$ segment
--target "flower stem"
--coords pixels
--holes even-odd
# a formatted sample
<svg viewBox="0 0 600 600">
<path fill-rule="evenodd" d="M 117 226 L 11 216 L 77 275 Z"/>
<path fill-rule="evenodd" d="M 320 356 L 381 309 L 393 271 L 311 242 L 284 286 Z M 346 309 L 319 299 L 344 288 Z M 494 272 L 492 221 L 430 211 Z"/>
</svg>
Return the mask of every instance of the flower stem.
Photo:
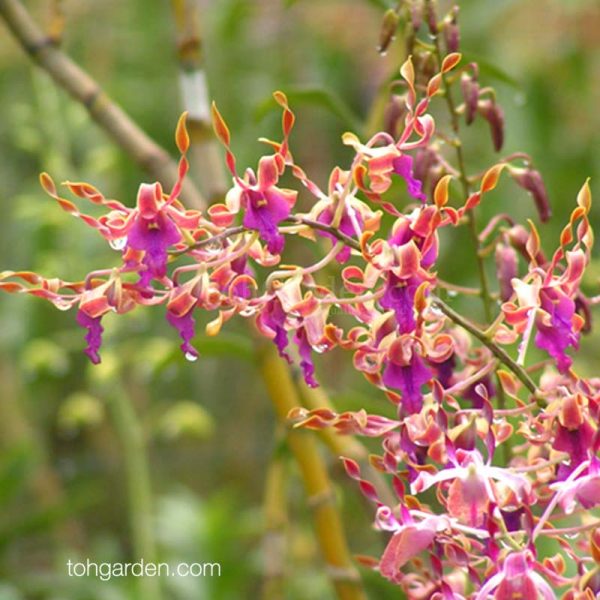
<svg viewBox="0 0 600 600">
<path fill-rule="evenodd" d="M 287 441 L 290 449 L 299 467 L 304 486 L 308 496 L 308 502 L 313 511 L 313 515 L 318 541 L 326 566 L 328 575 L 340 600 L 366 600 L 360 577 L 352 562 L 330 480 L 323 459 L 320 454 L 314 433 L 303 430 L 288 430 Z M 259 367 L 278 418 L 283 425 L 287 425 L 287 415 L 292 409 L 302 405 L 287 366 L 278 355 L 275 349 L 269 345 L 262 348 L 259 355 Z"/>
<path fill-rule="evenodd" d="M 449 318 L 479 340 L 492 351 L 492 353 L 516 375 L 532 394 L 537 395 L 538 390 L 534 382 L 523 367 L 519 365 L 500 347 L 488 337 L 477 327 L 470 321 L 466 319 L 438 298 L 434 297 L 432 299 L 433 304 Z"/>
</svg>

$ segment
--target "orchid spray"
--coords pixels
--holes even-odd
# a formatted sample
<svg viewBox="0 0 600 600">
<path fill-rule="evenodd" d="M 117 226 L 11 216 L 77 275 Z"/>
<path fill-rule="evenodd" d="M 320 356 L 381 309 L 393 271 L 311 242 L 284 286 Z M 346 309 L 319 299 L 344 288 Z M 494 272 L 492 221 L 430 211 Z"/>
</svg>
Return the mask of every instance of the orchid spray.
<svg viewBox="0 0 600 600">
<path fill-rule="evenodd" d="M 578 376 L 572 360 L 582 333 L 591 327 L 591 308 L 598 300 L 586 297 L 579 286 L 592 254 L 593 234 L 590 225 L 591 192 L 587 182 L 581 187 L 553 255 L 545 256 L 534 220 L 523 226 L 503 211 L 480 228 L 476 209 L 506 175 L 530 194 L 542 223 L 551 213 L 544 182 L 526 154 L 502 157 L 480 174 L 468 172 L 459 129 L 483 118 L 488 124 L 494 151 L 502 151 L 505 118 L 491 87 L 480 87 L 478 65 L 461 60 L 457 8 L 438 16 L 434 2 L 402 2 L 384 16 L 382 51 L 402 22 L 410 49 L 385 113 L 385 129 L 364 140 L 350 132 L 341 139 L 354 153 L 349 165 L 332 167 L 328 185 L 321 187 L 294 161 L 290 141 L 295 119 L 284 92 L 273 94 L 283 114 L 280 140 L 265 140 L 269 150 L 254 168 L 240 168 L 231 149 L 231 133 L 215 104 L 211 110 L 215 132 L 223 147 L 232 187 L 223 200 L 204 211 L 186 209 L 179 197 L 188 168 L 189 139 L 184 113 L 174 134 L 181 156 L 176 184 L 166 192 L 159 183 L 141 183 L 134 208 L 107 198 L 89 183 L 67 182 L 65 186 L 78 202 L 65 198 L 48 173 L 41 174 L 41 186 L 65 210 L 96 231 L 120 255 L 113 266 L 89 273 L 84 281 L 68 282 L 30 272 L 2 272 L 0 289 L 40 296 L 62 310 L 73 309 L 84 333 L 91 362 L 101 361 L 102 317 L 111 311 L 121 314 L 150 305 L 161 305 L 188 361 L 200 358 L 194 344 L 196 316 L 201 310 L 212 314 L 205 333 L 216 336 L 231 318 L 250 319 L 258 332 L 271 341 L 284 361 L 298 364 L 308 387 L 318 386 L 317 357 L 334 350 L 351 353 L 354 368 L 382 393 L 382 415 L 321 409 L 294 409 L 288 418 L 296 426 L 380 439 L 381 454 L 371 457 L 372 466 L 390 480 L 394 501 L 386 501 L 352 458 L 342 458 L 347 472 L 374 505 L 375 525 L 387 538 L 382 556 L 361 560 L 416 599 L 558 598 L 594 598 L 600 591 L 600 524 L 589 511 L 600 503 L 600 463 L 597 459 L 600 382 Z M 441 280 L 436 271 L 444 230 L 465 227 L 471 235 L 480 287 L 467 288 Z M 291 236 L 324 251 L 315 263 L 302 266 L 285 263 L 286 243 Z M 485 323 L 477 323 L 459 313 L 450 299 L 458 294 L 482 305 Z M 528 348 L 534 345 L 549 358 L 542 363 L 527 365 Z M 433 110 L 448 110 L 450 130 L 436 127 Z M 79 202 L 90 202 L 106 212 L 96 219 L 81 211 Z M 337 284 L 325 286 L 324 268 L 337 267 Z M 541 551 L 547 538 L 558 541 L 558 552 L 549 556 Z M 307 213 L 294 210 L 300 193 L 312 201 Z M 283 187 L 283 179 L 297 183 L 294 190 Z M 492 262 L 498 285 L 488 279 Z"/>
</svg>

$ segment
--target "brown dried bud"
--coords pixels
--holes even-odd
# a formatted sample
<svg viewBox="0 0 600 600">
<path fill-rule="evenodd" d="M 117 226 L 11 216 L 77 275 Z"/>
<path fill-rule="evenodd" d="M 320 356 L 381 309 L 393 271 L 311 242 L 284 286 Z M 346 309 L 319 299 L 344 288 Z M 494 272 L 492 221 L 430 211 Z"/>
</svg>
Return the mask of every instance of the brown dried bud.
<svg viewBox="0 0 600 600">
<path fill-rule="evenodd" d="M 518 276 L 518 261 L 516 252 L 514 248 L 501 242 L 496 248 L 495 257 L 497 278 L 500 286 L 500 299 L 505 302 L 509 300 L 513 293 L 513 289 L 511 281 Z"/>
<path fill-rule="evenodd" d="M 461 77 L 461 88 L 463 97 L 465 104 L 465 116 L 466 124 L 469 125 L 474 121 L 478 107 L 479 93 L 480 88 L 476 79 L 472 76 L 464 72 Z"/>
<path fill-rule="evenodd" d="M 460 32 L 457 21 L 458 14 L 459 10 L 459 6 L 454 6 L 444 21 L 444 35 L 446 44 L 447 52 L 450 53 L 458 52 L 460 47 Z"/>
<path fill-rule="evenodd" d="M 529 232 L 521 225 L 514 225 L 508 232 L 508 238 L 511 245 L 528 261 L 530 260 L 529 254 L 527 250 L 527 244 L 529 237 Z M 534 258 L 538 265 L 543 265 L 547 263 L 545 256 L 541 250 L 540 250 Z"/>
<path fill-rule="evenodd" d="M 404 118 L 407 112 L 406 104 L 406 100 L 404 96 L 397 95 L 393 94 L 391 97 L 385 109 L 383 118 L 384 130 L 394 138 L 398 135 L 398 124 L 404 121 Z"/>
<path fill-rule="evenodd" d="M 494 149 L 498 152 L 501 150 L 504 143 L 504 113 L 500 106 L 494 101 L 490 99 L 480 100 L 478 104 L 479 113 L 489 122 Z"/>
<path fill-rule="evenodd" d="M 427 51 L 420 51 L 413 56 L 413 58 L 418 81 L 425 84 L 435 75 L 436 75 L 439 69 L 435 55 L 431 52 Z"/>
<path fill-rule="evenodd" d="M 592 530 L 590 536 L 590 540 L 591 552 L 592 556 L 596 563 L 600 564 L 600 528 L 596 528 Z"/>
<path fill-rule="evenodd" d="M 377 49 L 379 53 L 384 54 L 386 53 L 391 43 L 395 38 L 396 33 L 399 22 L 399 13 L 394 9 L 389 9 L 385 12 L 380 31 L 379 40 L 379 44 Z"/>
<path fill-rule="evenodd" d="M 589 299 L 580 292 L 578 292 L 575 298 L 575 309 L 576 313 L 583 317 L 584 323 L 581 332 L 587 334 L 591 332 L 592 328 L 592 318 L 591 307 Z"/>
<path fill-rule="evenodd" d="M 551 218 L 552 213 L 547 192 L 540 173 L 536 170 L 529 168 L 521 169 L 511 168 L 510 172 L 518 185 L 530 193 L 533 198 L 542 223 L 547 221 Z"/>
</svg>

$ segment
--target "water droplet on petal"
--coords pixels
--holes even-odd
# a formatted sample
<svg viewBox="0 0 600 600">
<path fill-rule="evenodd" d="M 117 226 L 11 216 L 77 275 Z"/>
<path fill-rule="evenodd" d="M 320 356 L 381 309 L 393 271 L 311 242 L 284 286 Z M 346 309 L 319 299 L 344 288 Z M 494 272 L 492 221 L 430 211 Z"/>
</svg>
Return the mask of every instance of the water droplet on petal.
<svg viewBox="0 0 600 600">
<path fill-rule="evenodd" d="M 327 350 L 328 346 L 325 344 L 321 344 L 313 346 L 313 349 L 315 352 L 320 354 L 325 352 Z"/>
<path fill-rule="evenodd" d="M 111 248 L 115 250 L 120 251 L 124 249 L 127 243 L 127 237 L 120 237 L 122 238 L 118 238 L 110 240 L 109 239 L 109 244 Z"/>
<path fill-rule="evenodd" d="M 66 311 L 70 309 L 72 306 L 72 304 L 68 302 L 55 302 L 54 304 L 57 309 L 62 311 Z"/>
<path fill-rule="evenodd" d="M 259 307 L 248 306 L 239 312 L 240 315 L 244 317 L 249 317 L 253 315 L 257 312 L 258 308 Z"/>
<path fill-rule="evenodd" d="M 198 355 L 194 353 L 190 352 L 186 352 L 184 356 L 185 356 L 185 359 L 191 362 L 193 362 L 197 361 L 198 357 Z"/>
</svg>

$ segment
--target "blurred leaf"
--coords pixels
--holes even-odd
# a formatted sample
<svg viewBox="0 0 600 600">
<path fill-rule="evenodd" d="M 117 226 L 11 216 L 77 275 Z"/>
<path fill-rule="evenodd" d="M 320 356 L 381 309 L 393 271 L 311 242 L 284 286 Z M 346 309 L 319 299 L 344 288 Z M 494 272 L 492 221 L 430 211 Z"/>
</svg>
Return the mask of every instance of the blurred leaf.
<svg viewBox="0 0 600 600">
<path fill-rule="evenodd" d="M 34 464 L 34 458 L 30 447 L 25 444 L 21 444 L 3 452 L 0 467 L 0 504 L 4 504 L 12 497 L 19 493 L 24 487 L 31 468 Z"/>
<path fill-rule="evenodd" d="M 64 348 L 51 340 L 47 339 L 34 339 L 25 346 L 22 357 L 22 363 L 27 371 L 34 372 L 39 372 L 58 376 L 63 375 L 68 372 L 70 364 L 68 355 Z"/>
<path fill-rule="evenodd" d="M 84 392 L 76 392 L 67 398 L 60 407 L 57 418 L 59 429 L 66 433 L 74 433 L 86 427 L 94 427 L 101 423 L 104 418 L 105 411 L 103 403 L 100 400 L 89 394 Z"/>
<path fill-rule="evenodd" d="M 196 403 L 191 401 L 179 401 L 169 408 L 161 418 L 158 429 L 161 436 L 168 440 L 173 440 L 185 437 L 191 437 L 199 439 L 207 439 L 213 434 L 214 428 L 214 422 L 213 418 L 203 407 Z"/>
<path fill-rule="evenodd" d="M 196 345 L 201 355 L 211 357 L 232 356 L 250 362 L 254 362 L 255 358 L 254 346 L 252 340 L 245 336 L 237 334 L 221 331 L 218 337 L 203 336 L 197 339 Z"/>
<path fill-rule="evenodd" d="M 485 81 L 486 78 L 501 82 L 519 91 L 523 91 L 524 89 L 523 85 L 502 68 L 474 54 L 466 52 L 463 52 L 462 64 L 467 63 L 476 62 L 479 67 L 481 78 Z"/>
<path fill-rule="evenodd" d="M 293 108 L 293 104 L 302 105 L 310 105 L 319 107 L 329 111 L 344 123 L 347 128 L 360 134 L 363 130 L 363 125 L 361 120 L 347 104 L 339 97 L 331 91 L 318 88 L 304 87 L 302 88 L 289 88 L 284 90 Z M 277 104 L 273 98 L 269 98 L 258 105 L 255 111 L 255 118 L 260 121 L 270 112 L 278 108 Z"/>
</svg>

